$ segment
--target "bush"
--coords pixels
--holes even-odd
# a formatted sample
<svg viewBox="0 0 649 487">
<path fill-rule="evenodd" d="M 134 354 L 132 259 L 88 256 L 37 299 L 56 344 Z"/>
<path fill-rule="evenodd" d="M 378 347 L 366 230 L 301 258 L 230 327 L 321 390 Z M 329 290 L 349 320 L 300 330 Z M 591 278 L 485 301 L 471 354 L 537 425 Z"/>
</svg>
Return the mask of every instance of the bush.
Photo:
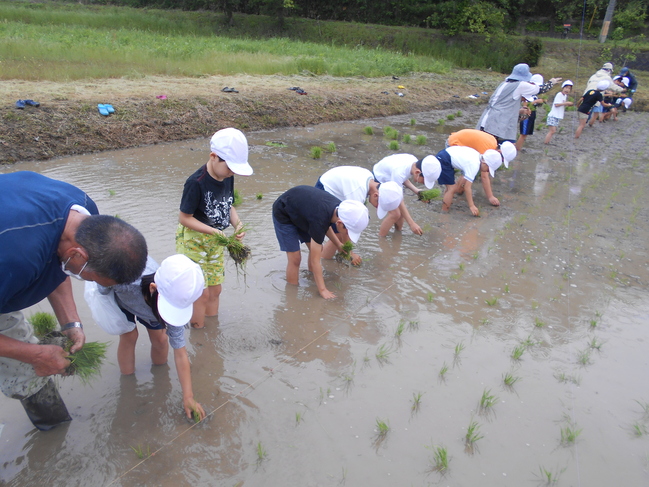
<svg viewBox="0 0 649 487">
<path fill-rule="evenodd" d="M 541 40 L 537 38 L 531 38 L 527 37 L 524 39 L 524 43 L 525 51 L 523 57 L 523 62 L 527 63 L 531 67 L 537 66 L 543 52 L 544 48 L 543 44 Z"/>
</svg>

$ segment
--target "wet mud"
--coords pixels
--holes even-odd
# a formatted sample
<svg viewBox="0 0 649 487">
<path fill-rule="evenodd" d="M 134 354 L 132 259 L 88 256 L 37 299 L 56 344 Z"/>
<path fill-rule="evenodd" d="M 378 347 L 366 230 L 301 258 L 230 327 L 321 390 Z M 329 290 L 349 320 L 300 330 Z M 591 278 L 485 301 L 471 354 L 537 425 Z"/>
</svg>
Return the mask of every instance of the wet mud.
<svg viewBox="0 0 649 487">
<path fill-rule="evenodd" d="M 388 124 L 404 134 L 427 136 L 425 145 L 402 144 L 400 151 L 421 156 L 439 151 L 450 131 L 473 126 L 481 112 L 463 107 L 404 116 L 248 133 L 254 176 L 235 180 L 244 200 L 237 210 L 249 230 L 244 241 L 252 250 L 244 280 L 229 259 L 218 318 L 208 319 L 204 330 L 187 330 L 195 397 L 210 415 L 206 421 L 194 427 L 183 418 L 180 389 L 173 365 L 151 367 L 147 337 L 140 335 L 135 376 L 120 376 L 116 363 L 116 340 L 93 325 L 78 282 L 74 288 L 89 340 L 113 341 L 101 379 L 90 388 L 69 377 L 58 381 L 73 422 L 45 434 L 32 429 L 18 402 L 0 397 L 0 482 L 9 486 L 47 484 L 143 486 L 212 485 L 265 486 L 409 485 L 500 486 L 543 485 L 549 472 L 559 485 L 645 485 L 649 480 L 649 386 L 647 349 L 649 313 L 647 174 L 648 121 L 645 114 L 628 112 L 615 121 L 587 128 L 577 142 L 572 137 L 577 121 L 569 116 L 549 147 L 542 144 L 545 130 L 539 127 L 509 170 L 500 169 L 491 185 L 502 206 L 491 207 L 479 182 L 472 188 L 481 217 L 472 217 L 464 197 L 456 198 L 449 214 L 441 213 L 441 201 L 422 202 L 406 191 L 406 205 L 425 233 L 418 237 L 408 229 L 379 240 L 375 210 L 356 250 L 364 260 L 359 269 L 330 260 L 324 263 L 326 285 L 339 297 L 325 302 L 306 269 L 306 248 L 298 287 L 285 284 L 286 258 L 276 244 L 270 211 L 273 200 L 292 185 L 313 183 L 330 167 L 352 164 L 369 167 L 391 152 L 381 130 Z M 29 169 L 73 183 L 90 193 L 103 213 L 118 215 L 142 230 L 157 261 L 173 253 L 178 204 L 185 178 L 207 160 L 207 139 L 3 167 L 3 172 Z M 450 461 L 446 472 L 435 470 L 435 448 L 446 448 Z M 337 149 L 313 160 L 309 154 L 311 146 L 326 146 L 332 141 Z M 478 424 L 474 442 L 466 441 L 470 424 Z M 373 126 L 375 135 L 365 135 L 365 126 Z M 32 310 L 48 310 L 44 302 Z"/>
</svg>

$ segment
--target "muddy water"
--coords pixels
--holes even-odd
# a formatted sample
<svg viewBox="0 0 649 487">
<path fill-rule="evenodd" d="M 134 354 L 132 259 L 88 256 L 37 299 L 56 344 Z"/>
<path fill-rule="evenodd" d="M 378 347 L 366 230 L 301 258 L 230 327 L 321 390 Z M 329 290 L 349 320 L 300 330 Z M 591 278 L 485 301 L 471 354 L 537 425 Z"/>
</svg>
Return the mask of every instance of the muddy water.
<svg viewBox="0 0 649 487">
<path fill-rule="evenodd" d="M 468 113 L 440 127 L 449 112 L 249 134 L 254 177 L 236 179 L 244 200 L 238 211 L 250 230 L 246 238 L 254 253 L 243 278 L 229 261 L 220 312 L 203 330 L 187 330 L 196 398 L 212 416 L 192 430 L 181 414 L 181 393 L 172 359 L 168 366 L 151 367 L 146 337 L 138 343 L 136 376 L 120 377 L 116 362 L 116 340 L 94 326 L 86 326 L 88 340 L 112 340 L 110 362 L 93 388 L 67 377 L 59 383 L 74 422 L 45 434 L 32 429 L 18 402 L 0 397 L 0 480 L 7 485 L 237 485 L 256 486 L 397 485 L 514 486 L 543 484 L 541 468 L 559 477 L 558 485 L 588 486 L 645 485 L 649 482 L 649 354 L 649 274 L 647 266 L 647 119 L 643 114 L 627 113 L 617 122 L 586 130 L 578 144 L 572 144 L 570 120 L 547 150 L 542 144 L 543 131 L 528 138 L 526 149 L 508 171 L 499 171 L 492 187 L 503 206 L 491 208 L 478 182 L 473 189 L 482 217 L 472 218 L 463 198 L 456 199 L 450 214 L 441 214 L 441 203 L 423 204 L 406 194 L 412 216 L 426 231 L 420 238 L 408 230 L 379 241 L 375 212 L 357 248 L 364 260 L 359 270 L 326 261 L 325 279 L 338 298 L 330 303 L 320 298 L 312 278 L 304 268 L 299 287 L 287 286 L 284 279 L 286 261 L 275 240 L 270 213 L 273 200 L 292 185 L 313 183 L 328 168 L 349 163 L 368 167 L 390 152 L 382 135 L 365 136 L 362 129 L 371 124 L 377 134 L 388 124 L 407 134 L 428 136 L 425 146 L 407 145 L 401 150 L 419 155 L 440 150 L 449 131 L 472 125 L 480 113 Z M 91 194 L 103 213 L 116 214 L 138 227 L 146 236 L 152 255 L 159 261 L 174 251 L 173 236 L 183 182 L 206 158 L 207 141 L 201 140 L 13 166 L 2 171 L 32 170 L 73 183 Z M 435 471 L 431 460 L 436 446 L 446 447 L 451 462 L 445 476 Z M 334 142 L 338 150 L 315 160 L 309 157 L 309 147 Z M 465 436 L 472 420 L 480 426 L 473 452 L 466 449 Z M 76 282 L 77 302 L 86 324 L 92 322 Z M 497 398 L 493 406 L 481 411 L 479 401 L 485 391 Z M 561 440 L 568 428 L 580 432 L 574 443 Z M 377 419 L 389 424 L 387 436 L 378 436 Z M 502 383 L 506 372 L 519 380 L 510 388 Z M 141 462 L 132 448 L 155 454 Z M 511 358 L 517 346 L 523 353 L 517 361 Z M 285 143 L 285 148 L 267 146 L 269 141 Z M 33 310 L 48 310 L 44 302 Z"/>
</svg>

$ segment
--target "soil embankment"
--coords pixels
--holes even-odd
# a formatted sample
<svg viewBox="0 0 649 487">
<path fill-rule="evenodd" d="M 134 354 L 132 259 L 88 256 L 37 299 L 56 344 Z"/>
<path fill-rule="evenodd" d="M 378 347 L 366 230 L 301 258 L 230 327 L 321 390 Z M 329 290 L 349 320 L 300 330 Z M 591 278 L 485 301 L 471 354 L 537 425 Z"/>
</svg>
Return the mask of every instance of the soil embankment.
<svg viewBox="0 0 649 487">
<path fill-rule="evenodd" d="M 451 103 L 455 107 L 483 103 L 488 97 L 482 93 L 491 90 L 503 75 L 495 73 L 482 74 L 469 71 L 450 75 L 419 74 L 399 79 L 385 78 L 379 79 L 296 76 L 239 76 L 192 79 L 152 78 L 137 80 L 122 79 L 80 83 L 18 82 L 0 88 L 5 100 L 32 99 L 41 103 L 40 107 L 17 110 L 12 102 L 0 107 L 0 163 L 35 160 L 208 136 L 221 127 L 232 126 L 245 130 L 256 130 L 277 127 L 303 126 L 321 123 L 418 112 L 445 107 Z M 97 103 L 111 103 L 117 111 L 109 117 L 99 115 Z M 289 88 L 301 87 L 307 94 L 302 96 Z M 220 91 L 226 86 L 235 88 L 238 93 Z M 481 95 L 478 99 L 466 98 L 475 94 Z"/>
</svg>

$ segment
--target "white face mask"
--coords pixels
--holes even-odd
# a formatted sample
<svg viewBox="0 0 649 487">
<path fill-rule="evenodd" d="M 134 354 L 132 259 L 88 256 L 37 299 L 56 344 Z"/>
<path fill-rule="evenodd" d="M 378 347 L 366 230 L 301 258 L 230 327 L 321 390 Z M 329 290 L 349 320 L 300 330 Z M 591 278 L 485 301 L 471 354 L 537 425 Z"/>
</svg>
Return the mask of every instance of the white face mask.
<svg viewBox="0 0 649 487">
<path fill-rule="evenodd" d="M 67 275 L 71 277 L 73 277 L 79 280 L 84 280 L 81 276 L 81 274 L 84 270 L 89 262 L 87 260 L 86 262 L 81 269 L 78 274 L 75 274 L 69 270 L 66 269 L 66 266 L 71 258 L 69 258 L 64 262 L 62 262 L 61 267 L 62 271 Z"/>
</svg>

